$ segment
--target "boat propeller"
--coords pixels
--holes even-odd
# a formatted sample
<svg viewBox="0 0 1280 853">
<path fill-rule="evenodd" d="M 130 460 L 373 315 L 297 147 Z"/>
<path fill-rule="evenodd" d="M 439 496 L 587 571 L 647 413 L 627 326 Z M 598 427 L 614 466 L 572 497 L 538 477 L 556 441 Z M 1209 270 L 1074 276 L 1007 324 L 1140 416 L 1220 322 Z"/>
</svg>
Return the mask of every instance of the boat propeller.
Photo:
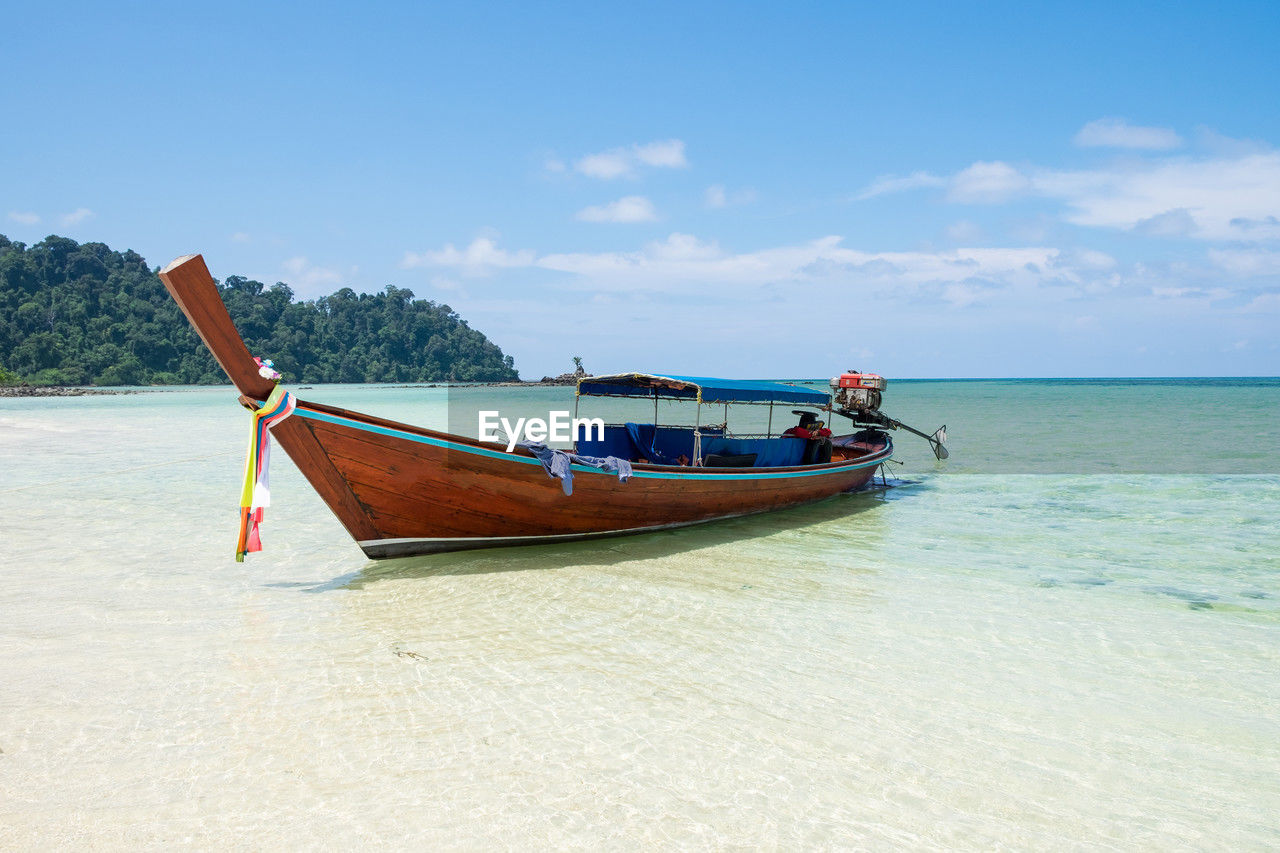
<svg viewBox="0 0 1280 853">
<path fill-rule="evenodd" d="M 889 417 L 890 426 L 895 429 L 902 429 L 924 438 L 928 441 L 937 459 L 942 460 L 949 458 L 949 452 L 944 445 L 947 437 L 945 424 L 930 435 L 906 425 Z"/>
</svg>

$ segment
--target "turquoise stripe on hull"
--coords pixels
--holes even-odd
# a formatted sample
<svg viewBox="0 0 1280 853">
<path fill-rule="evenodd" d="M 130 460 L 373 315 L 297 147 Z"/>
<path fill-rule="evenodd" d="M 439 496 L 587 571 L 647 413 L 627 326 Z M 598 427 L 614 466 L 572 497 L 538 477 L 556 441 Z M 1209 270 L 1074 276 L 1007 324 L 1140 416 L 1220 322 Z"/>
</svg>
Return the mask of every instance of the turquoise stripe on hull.
<svg viewBox="0 0 1280 853">
<path fill-rule="evenodd" d="M 536 459 L 502 451 L 478 447 L 371 424 L 307 409 L 300 403 L 295 410 L 295 414 L 311 419 L 360 430 L 430 445 L 458 452 L 463 452 L 541 467 L 541 463 Z M 850 464 L 834 468 L 816 468 L 812 470 L 781 472 L 762 471 L 757 473 L 707 473 L 699 469 L 683 471 L 634 471 L 635 478 L 679 480 L 755 480 L 788 479 L 840 473 L 874 467 L 893 455 L 891 445 L 884 452 Z M 573 464 L 574 473 L 601 474 L 598 469 Z"/>
</svg>

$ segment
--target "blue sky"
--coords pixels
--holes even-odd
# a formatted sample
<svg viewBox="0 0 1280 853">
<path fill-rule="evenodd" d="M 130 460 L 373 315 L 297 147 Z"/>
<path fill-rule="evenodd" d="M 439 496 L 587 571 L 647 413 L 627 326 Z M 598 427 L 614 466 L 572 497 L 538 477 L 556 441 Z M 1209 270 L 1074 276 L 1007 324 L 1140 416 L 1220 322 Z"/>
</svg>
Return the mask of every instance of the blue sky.
<svg viewBox="0 0 1280 853">
<path fill-rule="evenodd" d="M 301 297 L 397 285 L 451 306 L 514 356 L 526 379 L 567 369 L 576 354 L 595 372 L 641 369 L 736 376 L 817 376 L 855 367 L 902 377 L 1177 375 L 1276 375 L 1280 369 L 1280 9 L 1274 4 L 628 4 L 218 4 L 214 6 L 6 3 L 0 10 L 0 73 L 7 82 L 0 148 L 0 233 L 30 243 L 52 233 L 139 251 L 155 266 L 190 251 L 202 251 L 214 273 L 288 282 Z"/>
</svg>

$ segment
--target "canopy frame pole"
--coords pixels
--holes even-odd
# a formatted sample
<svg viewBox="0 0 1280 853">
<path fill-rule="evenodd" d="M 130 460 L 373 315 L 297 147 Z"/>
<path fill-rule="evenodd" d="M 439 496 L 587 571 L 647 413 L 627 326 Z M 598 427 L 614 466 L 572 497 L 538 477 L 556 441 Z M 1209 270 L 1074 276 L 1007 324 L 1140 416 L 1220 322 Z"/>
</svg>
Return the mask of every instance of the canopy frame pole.
<svg viewBox="0 0 1280 853">
<path fill-rule="evenodd" d="M 769 408 L 768 424 L 766 434 L 766 438 L 771 438 L 771 430 L 773 411 L 774 405 L 772 401 L 770 401 Z"/>
<path fill-rule="evenodd" d="M 657 430 L 659 417 L 658 410 L 658 403 L 659 399 L 656 387 L 654 390 L 654 417 L 655 435 Z"/>
<path fill-rule="evenodd" d="M 728 402 L 724 402 L 724 434 L 727 438 L 730 434 L 728 423 Z"/>
<path fill-rule="evenodd" d="M 580 398 L 580 391 L 575 389 L 573 421 L 571 423 L 575 425 L 571 436 L 573 449 L 576 451 L 578 446 L 578 434 L 576 424 L 578 419 Z"/>
<path fill-rule="evenodd" d="M 702 398 L 700 388 L 696 398 L 696 419 L 694 431 L 694 457 L 691 463 L 694 466 L 702 466 L 701 438 L 700 425 Z"/>
</svg>

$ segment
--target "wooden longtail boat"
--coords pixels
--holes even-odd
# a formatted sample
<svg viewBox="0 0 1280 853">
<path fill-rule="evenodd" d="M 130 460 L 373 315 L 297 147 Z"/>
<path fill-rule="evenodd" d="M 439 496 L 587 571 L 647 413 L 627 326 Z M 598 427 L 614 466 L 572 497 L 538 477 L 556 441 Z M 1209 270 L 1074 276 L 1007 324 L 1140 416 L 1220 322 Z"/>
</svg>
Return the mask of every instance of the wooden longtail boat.
<svg viewBox="0 0 1280 853">
<path fill-rule="evenodd" d="M 368 557 L 382 558 L 488 547 L 547 543 L 660 530 L 767 511 L 815 501 L 864 486 L 894 451 L 886 433 L 874 429 L 832 439 L 826 462 L 758 465 L 738 453 L 751 440 L 696 426 L 689 433 L 692 465 L 658 464 L 657 423 L 647 429 L 652 451 L 631 452 L 633 476 L 623 483 L 617 475 L 574 463 L 573 494 L 567 495 L 531 451 L 400 423 L 326 405 L 297 400 L 293 415 L 275 423 L 270 432 Z M 255 410 L 275 391 L 276 382 L 263 376 L 232 322 L 202 256 L 180 256 L 160 272 L 160 278 L 240 393 L 242 405 Z M 777 383 L 753 383 L 634 374 L 587 378 L 579 385 L 578 394 L 663 397 L 707 403 L 784 402 L 831 411 L 831 399 L 822 391 Z M 616 449 L 638 433 L 635 425 L 613 427 L 602 444 L 579 443 L 578 453 Z M 766 436 L 747 446 L 767 449 L 757 456 L 776 459 L 776 442 L 807 443 L 802 439 Z M 731 467 L 715 467 L 727 457 Z"/>
</svg>

